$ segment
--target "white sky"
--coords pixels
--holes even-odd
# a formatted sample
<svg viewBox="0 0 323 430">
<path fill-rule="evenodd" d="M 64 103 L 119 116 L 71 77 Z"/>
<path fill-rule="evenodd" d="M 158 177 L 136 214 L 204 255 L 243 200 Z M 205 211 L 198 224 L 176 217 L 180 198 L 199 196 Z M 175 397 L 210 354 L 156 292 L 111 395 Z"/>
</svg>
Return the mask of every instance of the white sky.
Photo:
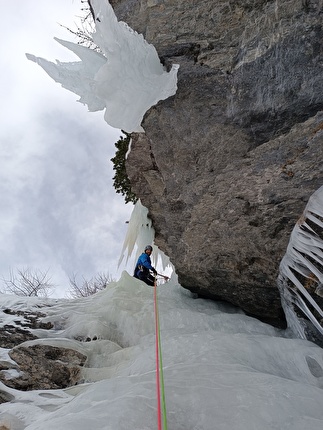
<svg viewBox="0 0 323 430">
<path fill-rule="evenodd" d="M 24 267 L 39 269 L 49 269 L 53 282 L 60 285 L 56 294 L 64 296 L 68 283 L 68 275 L 77 274 L 88 278 L 103 270 L 118 278 L 117 264 L 132 206 L 124 204 L 123 196 L 116 194 L 112 185 L 113 170 L 110 160 L 115 154 L 114 144 L 121 134 L 119 130 L 110 128 L 103 119 L 103 112 L 89 113 L 86 107 L 77 102 L 78 97 L 57 85 L 38 65 L 26 59 L 26 52 L 51 60 L 70 61 L 78 60 L 72 53 L 52 39 L 56 37 L 76 42 L 75 38 L 59 23 L 73 28 L 82 7 L 80 0 L 27 0 L 11 2 L 0 0 L 2 13 L 0 57 L 0 91 L 1 95 L 0 158 L 1 162 L 0 177 L 0 278 L 7 277 L 9 270 Z"/>
</svg>

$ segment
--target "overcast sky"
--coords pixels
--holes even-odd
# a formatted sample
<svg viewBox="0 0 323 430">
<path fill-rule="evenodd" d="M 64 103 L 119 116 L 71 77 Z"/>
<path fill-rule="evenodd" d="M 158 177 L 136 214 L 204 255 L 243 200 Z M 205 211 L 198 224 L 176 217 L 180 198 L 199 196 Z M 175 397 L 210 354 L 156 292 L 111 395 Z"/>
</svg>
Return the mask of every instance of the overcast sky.
<svg viewBox="0 0 323 430">
<path fill-rule="evenodd" d="M 125 206 L 123 197 L 116 194 L 112 185 L 113 170 L 110 160 L 115 154 L 114 144 L 122 132 L 108 126 L 103 117 L 103 112 L 89 113 L 86 107 L 77 101 L 78 97 L 57 84 L 36 64 L 27 60 L 25 54 L 29 53 L 54 61 L 79 61 L 72 53 L 52 39 L 56 37 L 75 42 L 76 38 L 58 24 L 73 28 L 82 7 L 80 0 L 28 0 L 18 1 L 0 0 L 2 15 L 0 57 L 1 124 L 0 129 L 0 256 L 0 278 L 8 278 L 10 269 L 28 267 L 33 269 L 50 270 L 52 281 L 59 285 L 57 295 L 63 296 L 68 287 L 68 277 L 74 274 L 88 278 L 100 272 L 109 272 L 113 277 L 118 277 L 117 265 L 132 208 L 129 204 Z"/>
</svg>

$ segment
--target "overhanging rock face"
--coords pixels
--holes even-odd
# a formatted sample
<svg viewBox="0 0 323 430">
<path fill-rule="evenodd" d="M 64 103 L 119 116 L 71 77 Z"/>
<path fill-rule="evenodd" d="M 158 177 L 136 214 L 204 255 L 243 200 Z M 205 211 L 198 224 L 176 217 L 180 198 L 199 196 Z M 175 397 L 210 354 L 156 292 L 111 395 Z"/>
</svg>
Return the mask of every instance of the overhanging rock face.
<svg viewBox="0 0 323 430">
<path fill-rule="evenodd" d="M 246 312 L 269 321 L 278 322 L 283 319 L 279 293 L 276 284 L 279 264 L 286 250 L 291 231 L 312 193 L 322 185 L 323 171 L 323 69 L 322 5 L 320 1 L 212 1 L 112 0 L 112 4 L 119 19 L 125 21 L 154 45 L 166 67 L 174 63 L 179 65 L 177 94 L 159 103 L 147 113 L 142 124 L 146 134 L 134 134 L 131 153 L 128 158 L 127 169 L 134 190 L 148 208 L 156 233 L 156 243 L 174 262 L 181 284 L 202 296 L 226 300 L 243 308 Z"/>
</svg>

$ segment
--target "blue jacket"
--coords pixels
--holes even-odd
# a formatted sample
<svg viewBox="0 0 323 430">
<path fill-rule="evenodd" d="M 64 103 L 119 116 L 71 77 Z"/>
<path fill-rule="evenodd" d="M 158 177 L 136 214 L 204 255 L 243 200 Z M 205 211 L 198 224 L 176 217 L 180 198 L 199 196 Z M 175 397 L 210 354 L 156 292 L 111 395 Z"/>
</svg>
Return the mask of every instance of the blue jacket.
<svg viewBox="0 0 323 430">
<path fill-rule="evenodd" d="M 138 274 L 141 270 L 140 271 L 139 266 L 141 266 L 145 269 L 143 270 L 148 272 L 150 270 L 156 271 L 155 270 L 151 264 L 151 260 L 149 255 L 144 252 L 145 253 L 142 253 L 138 259 L 137 263 L 135 267 L 134 275 L 135 277 L 139 277 Z"/>
</svg>

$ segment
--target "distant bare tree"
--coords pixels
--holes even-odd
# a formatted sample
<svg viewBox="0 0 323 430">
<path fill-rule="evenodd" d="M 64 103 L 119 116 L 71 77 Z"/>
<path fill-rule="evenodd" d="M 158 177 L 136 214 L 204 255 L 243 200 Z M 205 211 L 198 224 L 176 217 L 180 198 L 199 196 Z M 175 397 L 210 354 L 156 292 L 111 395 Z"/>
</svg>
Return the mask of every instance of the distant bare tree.
<svg viewBox="0 0 323 430">
<path fill-rule="evenodd" d="M 51 278 L 48 274 L 48 271 L 35 270 L 28 268 L 21 269 L 17 269 L 15 274 L 11 269 L 9 279 L 2 278 L 5 286 L 3 293 L 9 293 L 14 294 L 20 296 L 35 296 L 47 298 L 50 294 L 50 290 L 51 290 L 56 286 L 51 282 Z"/>
<path fill-rule="evenodd" d="M 75 29 L 72 29 L 61 24 L 60 25 L 71 33 L 78 38 L 78 44 L 79 44 L 96 51 L 100 51 L 100 49 L 93 41 L 92 35 L 95 30 L 94 16 L 94 12 L 92 7 L 90 1 L 86 0 L 81 0 L 81 3 L 86 6 L 81 8 L 82 15 L 77 17 L 81 23 L 77 23 Z"/>
<path fill-rule="evenodd" d="M 68 292 L 70 297 L 72 298 L 87 297 L 92 295 L 106 288 L 108 284 L 114 281 L 110 274 L 106 273 L 99 273 L 94 277 L 88 280 L 83 277 L 81 283 L 78 282 L 75 273 L 69 280 L 70 284 L 70 288 Z"/>
</svg>

